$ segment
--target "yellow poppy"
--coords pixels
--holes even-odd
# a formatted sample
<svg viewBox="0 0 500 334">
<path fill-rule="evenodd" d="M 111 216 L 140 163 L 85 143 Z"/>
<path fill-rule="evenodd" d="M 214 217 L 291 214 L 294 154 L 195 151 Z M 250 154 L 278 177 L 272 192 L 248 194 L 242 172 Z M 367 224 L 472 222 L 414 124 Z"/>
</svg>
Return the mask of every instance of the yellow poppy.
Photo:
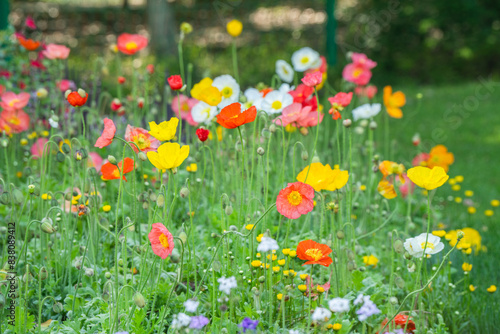
<svg viewBox="0 0 500 334">
<path fill-rule="evenodd" d="M 442 167 L 436 166 L 431 169 L 426 167 L 418 166 L 409 169 L 407 175 L 410 180 L 418 186 L 427 190 L 431 190 L 439 187 L 443 185 L 447 181 L 449 177 L 445 171 Z"/>
<path fill-rule="evenodd" d="M 172 169 L 180 166 L 183 162 L 189 155 L 189 146 L 187 145 L 180 147 L 179 143 L 172 143 L 168 142 L 163 144 L 159 147 L 157 152 L 153 151 L 147 152 L 147 156 L 150 162 L 158 169 L 164 170 L 165 169 Z"/>
<path fill-rule="evenodd" d="M 167 141 L 172 139 L 175 137 L 176 129 L 179 122 L 179 118 L 173 117 L 168 121 L 164 121 L 159 124 L 153 121 L 149 123 L 150 129 L 149 134 L 161 141 Z"/>
</svg>

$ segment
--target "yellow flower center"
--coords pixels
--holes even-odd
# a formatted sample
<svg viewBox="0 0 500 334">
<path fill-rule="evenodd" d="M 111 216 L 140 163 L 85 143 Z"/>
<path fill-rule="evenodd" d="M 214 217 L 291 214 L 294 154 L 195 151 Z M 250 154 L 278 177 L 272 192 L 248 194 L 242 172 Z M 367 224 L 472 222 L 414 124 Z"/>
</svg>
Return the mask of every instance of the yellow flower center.
<svg viewBox="0 0 500 334">
<path fill-rule="evenodd" d="M 319 249 L 313 248 L 314 249 L 309 249 L 304 253 L 308 256 L 314 259 L 314 261 L 316 261 L 320 260 L 323 256 L 323 254 Z"/>
<path fill-rule="evenodd" d="M 14 116 L 14 117 L 9 118 L 8 121 L 10 123 L 14 125 L 19 125 L 20 123 L 20 119 Z"/>
<path fill-rule="evenodd" d="M 137 48 L 137 44 L 134 42 L 127 42 L 125 48 L 126 46 L 126 49 L 130 51 L 131 50 L 133 50 Z"/>
<path fill-rule="evenodd" d="M 278 110 L 282 108 L 282 104 L 281 101 L 274 101 L 271 106 L 274 109 Z"/>
<path fill-rule="evenodd" d="M 146 137 L 145 135 L 141 134 L 137 135 L 139 136 L 134 136 L 133 139 L 133 141 L 137 144 L 140 149 L 141 150 L 142 150 L 149 147 L 151 143 L 150 142 Z"/>
<path fill-rule="evenodd" d="M 302 202 L 302 198 L 301 194 L 297 191 L 292 191 L 287 197 L 288 200 L 290 204 L 296 206 L 298 205 Z"/>
<path fill-rule="evenodd" d="M 301 58 L 301 63 L 303 64 L 307 64 L 309 61 L 309 57 L 306 56 Z"/>
<path fill-rule="evenodd" d="M 233 92 L 232 88 L 230 87 L 224 87 L 222 91 L 222 95 L 226 98 L 232 97 L 231 96 Z"/>
<path fill-rule="evenodd" d="M 14 104 L 20 101 L 19 99 L 13 99 L 7 104 L 11 107 L 15 105 Z"/>
<path fill-rule="evenodd" d="M 429 242 L 427 242 L 427 247 L 425 248 L 434 249 L 434 244 Z M 424 250 L 425 244 L 425 242 L 421 243 L 422 250 L 423 248 Z"/>
<path fill-rule="evenodd" d="M 169 246 L 168 239 L 166 235 L 162 234 L 161 236 L 160 234 L 159 240 L 162 245 L 164 248 L 168 248 Z"/>
</svg>

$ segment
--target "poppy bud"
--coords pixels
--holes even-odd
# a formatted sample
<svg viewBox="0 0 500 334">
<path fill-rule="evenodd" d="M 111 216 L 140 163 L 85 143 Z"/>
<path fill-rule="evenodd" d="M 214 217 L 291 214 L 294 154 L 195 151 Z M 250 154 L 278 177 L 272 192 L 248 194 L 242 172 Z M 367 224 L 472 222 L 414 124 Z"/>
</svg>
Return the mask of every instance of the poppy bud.
<svg viewBox="0 0 500 334">
<path fill-rule="evenodd" d="M 41 227 L 42 231 L 48 234 L 51 234 L 55 232 L 56 231 L 54 227 L 53 228 L 52 219 L 47 217 L 43 219 L 42 218 L 42 222 Z"/>
<path fill-rule="evenodd" d="M 107 159 L 108 161 L 109 162 L 114 165 L 117 165 L 117 161 L 115 157 L 111 155 L 108 155 Z"/>
<path fill-rule="evenodd" d="M 182 88 L 183 84 L 182 79 L 180 75 L 171 75 L 167 80 L 169 85 L 172 90 L 179 90 Z"/>
<path fill-rule="evenodd" d="M 40 280 L 44 280 L 48 278 L 48 273 L 46 268 L 44 267 L 42 267 L 39 272 L 39 278 Z"/>
<path fill-rule="evenodd" d="M 394 241 L 394 245 L 393 246 L 396 253 L 401 254 L 404 252 L 404 245 L 402 240 L 398 239 Z"/>
<path fill-rule="evenodd" d="M 405 282 L 401 277 L 397 276 L 396 276 L 394 281 L 397 287 L 401 289 L 403 289 L 405 286 Z"/>
<path fill-rule="evenodd" d="M 53 311 L 58 314 L 62 312 L 63 311 L 63 307 L 62 303 L 58 302 L 56 302 L 53 306 Z"/>
<path fill-rule="evenodd" d="M 265 153 L 265 152 L 264 148 L 260 147 L 258 147 L 257 152 L 260 156 L 264 155 Z"/>
<path fill-rule="evenodd" d="M 186 187 L 182 187 L 184 188 L 181 188 L 180 192 L 180 196 L 181 198 L 185 198 L 189 196 L 190 192 L 188 188 Z"/>
</svg>

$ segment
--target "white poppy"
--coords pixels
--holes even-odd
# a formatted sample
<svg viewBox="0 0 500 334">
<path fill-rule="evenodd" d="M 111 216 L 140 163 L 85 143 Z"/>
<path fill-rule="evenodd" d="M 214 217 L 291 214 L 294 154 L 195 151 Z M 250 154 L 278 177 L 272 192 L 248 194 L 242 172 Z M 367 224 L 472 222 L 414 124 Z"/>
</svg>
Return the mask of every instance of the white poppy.
<svg viewBox="0 0 500 334">
<path fill-rule="evenodd" d="M 218 114 L 217 109 L 217 107 L 208 105 L 208 104 L 202 101 L 201 101 L 196 104 L 196 106 L 195 104 L 191 110 L 191 114 L 194 121 L 198 123 L 203 123 L 207 124 Z"/>
<path fill-rule="evenodd" d="M 230 104 L 239 100 L 240 87 L 236 80 L 230 75 L 223 75 L 216 77 L 213 81 L 212 86 L 217 87 L 222 94 L 222 102 L 217 106 L 221 109 L 226 106 Z"/>
<path fill-rule="evenodd" d="M 321 61 L 319 53 L 308 47 L 304 47 L 294 52 L 291 59 L 293 67 L 297 72 L 303 72 L 309 69 L 316 68 L 321 65 Z"/>
<path fill-rule="evenodd" d="M 269 114 L 274 114 L 279 113 L 286 107 L 293 103 L 293 97 L 287 93 L 283 93 L 279 91 L 275 90 L 270 92 L 265 96 L 261 106 L 264 111 Z"/>
<path fill-rule="evenodd" d="M 284 60 L 277 60 L 276 63 L 275 67 L 276 69 L 276 73 L 282 81 L 289 83 L 293 81 L 294 75 L 294 71 L 291 65 L 289 64 Z"/>
<path fill-rule="evenodd" d="M 352 111 L 353 116 L 353 120 L 356 121 L 359 119 L 368 119 L 373 117 L 377 115 L 381 110 L 381 104 L 377 103 L 375 104 L 365 104 L 360 106 L 356 108 Z"/>
<path fill-rule="evenodd" d="M 428 234 L 427 238 L 427 233 L 423 233 L 418 236 L 414 238 L 410 238 L 405 240 L 404 246 L 407 251 L 413 256 L 419 258 L 424 255 L 424 246 L 425 248 L 425 254 L 432 255 L 438 253 L 444 249 L 444 245 L 441 241 L 441 238 L 436 236 L 432 234 Z M 427 240 L 427 246 L 426 243 L 426 238 Z"/>
<path fill-rule="evenodd" d="M 263 99 L 263 95 L 258 89 L 254 88 L 249 88 L 245 90 L 244 95 L 247 101 L 243 104 L 244 109 L 247 109 L 251 107 L 251 106 L 255 106 L 257 110 L 261 110 L 261 104 Z"/>
</svg>

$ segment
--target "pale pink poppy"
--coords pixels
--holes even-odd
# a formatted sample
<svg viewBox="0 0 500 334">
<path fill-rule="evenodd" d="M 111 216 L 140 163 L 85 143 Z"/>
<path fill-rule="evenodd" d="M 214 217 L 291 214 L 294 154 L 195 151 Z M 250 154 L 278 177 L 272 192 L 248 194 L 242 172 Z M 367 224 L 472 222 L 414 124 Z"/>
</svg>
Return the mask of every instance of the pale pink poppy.
<svg viewBox="0 0 500 334">
<path fill-rule="evenodd" d="M 68 90 L 77 88 L 74 82 L 72 80 L 62 79 L 56 83 L 57 85 L 57 86 L 61 92 L 65 92 Z"/>
<path fill-rule="evenodd" d="M 301 182 L 296 182 L 294 183 L 288 183 L 287 187 L 281 190 L 280 191 L 277 197 L 276 204 L 277 211 L 284 216 L 290 219 L 298 219 L 301 215 L 306 214 L 312 211 L 314 207 L 314 190 L 312 186 Z"/>
<path fill-rule="evenodd" d="M 424 152 L 417 155 L 416 155 L 412 161 L 412 165 L 415 166 L 426 166 L 426 163 L 430 156 L 429 154 Z"/>
<path fill-rule="evenodd" d="M 180 94 L 179 97 L 174 97 L 172 101 L 172 108 L 175 114 L 182 119 L 188 122 L 189 125 L 194 126 L 198 126 L 198 123 L 194 121 L 191 114 L 191 110 L 199 101 L 193 98 L 188 98 L 187 96 Z M 180 115 L 179 112 L 179 102 L 180 104 Z"/>
<path fill-rule="evenodd" d="M 104 160 L 103 159 L 98 153 L 94 152 L 90 152 L 89 155 L 89 157 L 87 161 L 87 167 L 93 167 L 98 171 L 100 171 L 102 165 Z"/>
<path fill-rule="evenodd" d="M 131 145 L 136 153 L 138 152 L 137 146 L 143 152 L 155 151 L 159 147 L 161 143 L 159 140 L 149 134 L 148 130 L 139 127 L 135 127 L 130 125 L 127 125 L 125 136 L 125 140 L 134 142 L 137 145 Z"/>
<path fill-rule="evenodd" d="M 11 111 L 24 108 L 28 103 L 30 98 L 30 94 L 25 92 L 22 92 L 18 94 L 16 94 L 13 92 L 6 92 L 1 95 L 0 108 L 1 106 L 4 110 Z"/>
<path fill-rule="evenodd" d="M 404 179 L 405 180 L 404 183 L 400 183 L 399 188 L 403 198 L 405 198 L 410 192 L 411 194 L 413 193 L 415 188 L 415 184 L 409 179 L 406 173 L 403 173 L 402 176 Z"/>
<path fill-rule="evenodd" d="M 28 114 L 21 110 L 3 110 L 0 114 L 0 127 L 5 130 L 9 133 L 19 133 L 25 131 L 29 128 L 30 118 Z"/>
<path fill-rule="evenodd" d="M 46 138 L 38 138 L 31 148 L 30 151 L 33 157 L 38 158 L 42 156 L 45 145 L 48 141 L 48 139 Z"/>
<path fill-rule="evenodd" d="M 365 96 L 369 98 L 367 99 L 371 99 L 376 95 L 377 91 L 378 91 L 376 86 L 372 85 L 367 85 L 369 86 L 357 86 L 354 91 L 356 95 L 361 96 Z"/>
<path fill-rule="evenodd" d="M 152 249 L 155 254 L 165 260 L 172 252 L 174 248 L 174 240 L 172 235 L 165 226 L 161 223 L 152 223 L 152 229 L 148 235 L 149 241 L 150 239 Z"/>
<path fill-rule="evenodd" d="M 309 87 L 313 87 L 317 85 L 321 84 L 322 80 L 322 74 L 320 71 L 316 71 L 311 73 L 306 73 L 306 74 L 301 80 L 305 85 Z"/>
<path fill-rule="evenodd" d="M 104 129 L 101 135 L 97 140 L 94 146 L 102 149 L 103 148 L 111 144 L 115 135 L 116 131 L 116 128 L 112 120 L 106 118 L 103 120 L 104 124 Z"/>
<path fill-rule="evenodd" d="M 48 44 L 45 49 L 42 53 L 46 58 L 51 59 L 65 59 L 69 56 L 70 50 L 69 48 L 63 45 L 52 44 Z"/>
</svg>

